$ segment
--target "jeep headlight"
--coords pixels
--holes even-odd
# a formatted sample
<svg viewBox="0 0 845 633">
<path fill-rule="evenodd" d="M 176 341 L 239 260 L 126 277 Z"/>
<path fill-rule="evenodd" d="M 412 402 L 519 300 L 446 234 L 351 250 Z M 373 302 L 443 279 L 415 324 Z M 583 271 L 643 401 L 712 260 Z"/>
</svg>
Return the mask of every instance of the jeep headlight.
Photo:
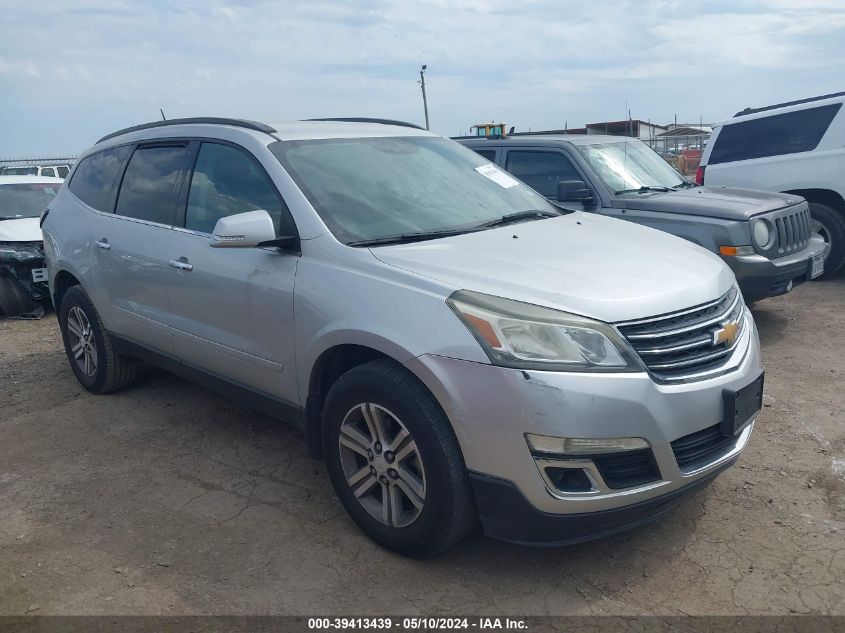
<svg viewBox="0 0 845 633">
<path fill-rule="evenodd" d="M 642 371 L 634 353 L 612 326 L 602 322 L 540 306 L 469 291 L 462 290 L 454 293 L 447 299 L 447 303 L 478 340 L 493 364 L 506 367 L 560 371 Z"/>
<path fill-rule="evenodd" d="M 755 244 L 762 249 L 767 247 L 771 238 L 771 231 L 768 224 L 765 220 L 760 219 L 752 222 L 752 236 Z"/>
<path fill-rule="evenodd" d="M 0 261 L 13 262 L 27 262 L 43 258 L 43 255 L 36 244 L 25 242 L 0 242 Z"/>
</svg>

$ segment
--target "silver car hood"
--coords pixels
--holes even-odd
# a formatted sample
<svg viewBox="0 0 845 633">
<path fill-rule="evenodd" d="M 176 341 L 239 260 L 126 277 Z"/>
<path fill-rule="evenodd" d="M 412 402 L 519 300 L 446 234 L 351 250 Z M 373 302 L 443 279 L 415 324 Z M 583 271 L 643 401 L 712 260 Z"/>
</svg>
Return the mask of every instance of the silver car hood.
<svg viewBox="0 0 845 633">
<path fill-rule="evenodd" d="M 713 300 L 729 290 L 734 281 L 734 274 L 717 256 L 696 245 L 669 234 L 623 221 L 580 212 L 561 217 L 517 224 L 495 229 L 418 243 L 372 248 L 373 255 L 384 263 L 438 280 L 456 289 L 465 289 L 559 309 L 609 322 L 643 318 L 683 309 Z"/>
</svg>

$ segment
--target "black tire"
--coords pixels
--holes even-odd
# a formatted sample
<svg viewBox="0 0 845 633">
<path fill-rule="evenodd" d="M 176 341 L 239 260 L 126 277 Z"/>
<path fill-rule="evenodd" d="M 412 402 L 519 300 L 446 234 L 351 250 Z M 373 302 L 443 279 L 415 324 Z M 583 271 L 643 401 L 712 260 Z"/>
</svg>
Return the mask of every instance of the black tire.
<svg viewBox="0 0 845 633">
<path fill-rule="evenodd" d="M 354 368 L 339 378 L 330 389 L 323 408 L 322 439 L 329 475 L 340 500 L 357 525 L 372 539 L 383 546 L 401 554 L 416 557 L 429 557 L 444 551 L 466 537 L 477 525 L 478 519 L 467 471 L 450 423 L 432 395 L 418 379 L 397 363 L 387 360 L 375 360 Z M 356 497 L 344 473 L 339 442 L 341 427 L 348 413 L 363 403 L 373 403 L 394 413 L 410 433 L 425 471 L 425 499 L 417 518 L 409 525 L 400 528 L 387 525 L 374 518 Z"/>
<path fill-rule="evenodd" d="M 62 298 L 59 320 L 65 350 L 71 367 L 80 383 L 89 391 L 96 394 L 105 394 L 126 388 L 134 382 L 137 370 L 135 361 L 116 353 L 111 337 L 105 329 L 99 315 L 84 290 L 79 285 L 69 288 Z M 94 343 L 93 355 L 96 360 L 96 366 L 91 374 L 87 373 L 77 360 L 73 350 L 77 338 L 69 329 L 69 319 L 74 310 L 80 310 L 90 325 L 90 335 Z"/>
<path fill-rule="evenodd" d="M 819 203 L 809 202 L 809 208 L 812 219 L 821 225 L 823 237 L 830 244 L 831 249 L 825 261 L 825 268 L 822 277 L 832 274 L 845 265 L 845 215 L 830 207 Z"/>
</svg>

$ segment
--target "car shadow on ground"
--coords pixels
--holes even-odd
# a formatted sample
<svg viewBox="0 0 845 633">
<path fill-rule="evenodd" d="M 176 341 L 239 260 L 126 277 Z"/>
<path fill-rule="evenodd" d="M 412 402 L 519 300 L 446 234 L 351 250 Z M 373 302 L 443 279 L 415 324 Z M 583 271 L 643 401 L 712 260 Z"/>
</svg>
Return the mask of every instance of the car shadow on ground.
<svg viewBox="0 0 845 633">
<path fill-rule="evenodd" d="M 173 433 L 202 436 L 209 452 L 205 458 L 198 451 L 193 458 L 208 461 L 197 470 L 204 471 L 221 461 L 234 470 L 232 474 L 243 480 L 270 478 L 289 489 L 308 491 L 299 502 L 264 498 L 259 501 L 289 514 L 289 520 L 302 531 L 324 533 L 321 537 L 338 542 L 338 549 L 333 555 L 340 561 L 356 549 L 342 546 L 344 542 L 352 541 L 374 561 L 381 558 L 416 566 L 416 562 L 401 557 L 370 542 L 351 521 L 333 491 L 323 461 L 308 457 L 299 429 L 274 420 L 156 368 L 145 368 L 133 389 L 139 401 L 156 396 L 146 392 L 189 393 L 188 401 L 202 400 L 204 406 L 188 419 L 173 420 L 172 424 L 183 428 L 161 429 L 165 436 Z M 496 541 L 483 535 L 480 529 L 447 553 L 423 564 L 434 569 L 465 573 L 468 569 L 491 578 L 542 573 L 558 573 L 564 568 L 575 574 L 607 576 L 608 585 L 618 588 L 671 564 L 673 552 L 682 552 L 686 547 L 712 490 L 708 487 L 649 524 L 615 535 L 576 545 L 552 547 L 528 547 Z M 266 466 L 278 462 L 286 456 L 292 456 L 301 466 L 270 474 Z"/>
</svg>

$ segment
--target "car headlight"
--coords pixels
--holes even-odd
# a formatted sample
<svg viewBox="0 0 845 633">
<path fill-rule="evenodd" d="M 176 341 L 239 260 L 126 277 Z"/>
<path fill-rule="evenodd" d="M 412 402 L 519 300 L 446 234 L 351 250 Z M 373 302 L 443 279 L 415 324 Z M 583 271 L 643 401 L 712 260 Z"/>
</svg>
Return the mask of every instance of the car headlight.
<svg viewBox="0 0 845 633">
<path fill-rule="evenodd" d="M 757 220 L 752 223 L 752 236 L 755 243 L 759 248 L 764 248 L 769 244 L 771 237 L 771 231 L 767 222 L 763 220 Z"/>
<path fill-rule="evenodd" d="M 462 290 L 454 293 L 447 299 L 447 303 L 478 340 L 493 364 L 511 368 L 563 371 L 642 371 L 635 355 L 613 327 L 602 322 L 540 306 L 469 291 Z"/>
<path fill-rule="evenodd" d="M 38 245 L 26 242 L 0 242 L 0 261 L 13 262 L 26 262 L 43 258 L 43 255 Z"/>
</svg>

